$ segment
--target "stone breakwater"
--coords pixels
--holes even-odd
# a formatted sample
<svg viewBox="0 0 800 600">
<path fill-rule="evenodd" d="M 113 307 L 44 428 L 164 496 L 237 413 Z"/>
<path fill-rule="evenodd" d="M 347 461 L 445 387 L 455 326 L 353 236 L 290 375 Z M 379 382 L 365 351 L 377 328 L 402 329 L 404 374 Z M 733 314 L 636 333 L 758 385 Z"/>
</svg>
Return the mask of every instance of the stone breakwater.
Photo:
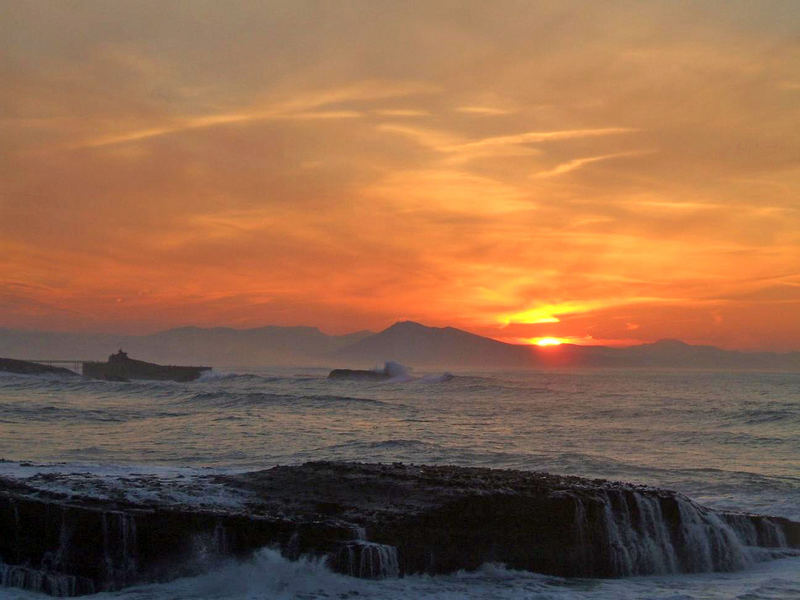
<svg viewBox="0 0 800 600">
<path fill-rule="evenodd" d="M 65 368 L 39 363 L 7 358 L 0 358 L 0 372 L 27 375 L 54 375 L 72 377 L 79 377 L 78 373 Z"/>
<path fill-rule="evenodd" d="M 485 562 L 501 562 L 512 568 L 564 576 L 598 577 L 738 570 L 756 561 L 799 554 L 800 524 L 779 517 L 712 511 L 675 492 L 628 484 L 528 472 L 458 467 L 319 462 L 236 475 L 170 479 L 142 475 L 94 481 L 84 474 L 53 474 L 25 479 L 0 479 L 0 583 L 60 596 L 70 596 L 117 589 L 136 583 L 163 581 L 208 570 L 225 557 L 246 557 L 262 546 L 276 547 L 289 560 L 305 555 L 323 557 L 333 570 L 357 577 L 393 577 L 413 573 L 437 574 L 478 567 Z"/>
</svg>

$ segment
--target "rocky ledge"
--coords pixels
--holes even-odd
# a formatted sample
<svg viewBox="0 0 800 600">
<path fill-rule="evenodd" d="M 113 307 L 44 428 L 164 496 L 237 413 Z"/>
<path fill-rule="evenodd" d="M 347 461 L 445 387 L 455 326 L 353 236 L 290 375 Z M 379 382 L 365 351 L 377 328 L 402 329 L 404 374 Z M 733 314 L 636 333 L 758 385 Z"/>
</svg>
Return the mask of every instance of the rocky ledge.
<svg viewBox="0 0 800 600">
<path fill-rule="evenodd" d="M 564 576 L 600 577 L 742 569 L 755 561 L 800 554 L 800 524 L 779 517 L 712 511 L 675 492 L 634 485 L 529 472 L 456 467 L 319 462 L 237 475 L 169 478 L 144 475 L 104 478 L 78 473 L 43 473 L 30 477 L 0 478 L 0 582 L 56 595 L 80 595 L 148 581 L 162 581 L 211 568 L 223 556 L 245 557 L 260 547 L 273 546 L 290 560 L 305 555 L 323 556 L 337 572 L 363 577 L 388 577 L 414 573 L 442 573 L 475 568 L 486 562 L 502 562 L 512 568 Z"/>
</svg>

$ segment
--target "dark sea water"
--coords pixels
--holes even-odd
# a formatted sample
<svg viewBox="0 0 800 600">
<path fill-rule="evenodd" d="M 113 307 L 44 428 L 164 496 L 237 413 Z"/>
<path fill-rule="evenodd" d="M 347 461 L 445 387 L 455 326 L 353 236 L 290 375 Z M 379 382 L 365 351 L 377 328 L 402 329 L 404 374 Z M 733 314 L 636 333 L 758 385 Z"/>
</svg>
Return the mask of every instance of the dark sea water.
<svg viewBox="0 0 800 600">
<path fill-rule="evenodd" d="M 327 381 L 327 371 L 316 369 L 233 369 L 190 383 L 154 382 L 107 382 L 68 378 L 0 375 L 0 474 L 26 478 L 41 472 L 86 473 L 111 480 L 132 473 L 151 473 L 166 479 L 198 473 L 245 471 L 321 459 L 446 464 L 537 470 L 647 484 L 678 490 L 705 505 L 800 519 L 800 373 L 593 370 L 472 373 L 415 373 L 386 382 Z M 758 563 L 741 572 L 642 577 L 607 580 L 563 579 L 486 565 L 479 572 L 370 581 L 337 576 L 315 561 L 289 562 L 267 548 L 246 562 L 224 564 L 204 575 L 165 584 L 141 586 L 96 597 L 140 599 L 229 598 L 507 598 L 800 599 L 800 556 Z M 37 598 L 35 593 L 0 587 L 0 598 Z"/>
</svg>

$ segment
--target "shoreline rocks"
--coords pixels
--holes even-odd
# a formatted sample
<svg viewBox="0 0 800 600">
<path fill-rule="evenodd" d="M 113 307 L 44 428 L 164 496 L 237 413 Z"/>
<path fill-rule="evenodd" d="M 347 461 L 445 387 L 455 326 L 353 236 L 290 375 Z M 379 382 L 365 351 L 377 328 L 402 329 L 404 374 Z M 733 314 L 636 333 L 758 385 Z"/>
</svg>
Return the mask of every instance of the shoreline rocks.
<svg viewBox="0 0 800 600">
<path fill-rule="evenodd" d="M 333 570 L 353 576 L 388 577 L 414 573 L 436 574 L 477 568 L 485 562 L 502 562 L 513 568 L 564 576 L 601 577 L 740 569 L 770 556 L 800 554 L 800 524 L 782 518 L 717 511 L 702 507 L 679 493 L 629 484 L 529 472 L 446 466 L 317 462 L 241 474 L 170 480 L 148 476 L 126 477 L 94 489 L 86 476 L 60 475 L 22 480 L 0 479 L 0 581 L 46 593 L 75 595 L 119 588 L 136 583 L 166 580 L 207 570 L 221 557 L 245 557 L 259 548 L 270 545 L 292 560 L 304 555 L 324 557 Z M 210 488 L 227 496 L 218 505 L 207 499 Z"/>
</svg>

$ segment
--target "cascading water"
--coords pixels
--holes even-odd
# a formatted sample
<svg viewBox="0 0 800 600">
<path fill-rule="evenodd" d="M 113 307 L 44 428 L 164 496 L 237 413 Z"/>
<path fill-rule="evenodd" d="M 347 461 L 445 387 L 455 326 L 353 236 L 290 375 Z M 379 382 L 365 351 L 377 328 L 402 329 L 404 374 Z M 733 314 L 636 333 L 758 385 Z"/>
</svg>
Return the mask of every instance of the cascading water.
<svg viewBox="0 0 800 600">
<path fill-rule="evenodd" d="M 8 565 L 0 562 L 0 584 L 4 587 L 13 587 L 25 589 L 53 596 L 62 597 L 74 596 L 80 593 L 88 594 L 96 592 L 93 583 L 89 580 L 71 575 L 56 573 L 15 565 Z"/>
<path fill-rule="evenodd" d="M 343 543 L 333 560 L 333 565 L 338 571 L 351 576 L 366 578 L 383 578 L 399 576 L 399 563 L 397 550 L 394 546 L 361 540 L 354 540 Z"/>
<path fill-rule="evenodd" d="M 637 512 L 639 516 L 639 527 L 643 535 L 647 555 L 653 557 L 651 565 L 652 573 L 672 573 L 678 570 L 675 552 L 666 522 L 659 502 L 644 498 L 639 494 L 633 494 Z"/>
<path fill-rule="evenodd" d="M 377 543 L 368 541 L 366 529 L 362 526 L 353 524 L 350 528 L 354 539 L 341 543 L 337 552 L 329 558 L 329 563 L 334 570 L 347 575 L 364 578 L 376 579 L 399 576 L 400 571 L 399 566 L 398 552 L 395 546 Z"/>
<path fill-rule="evenodd" d="M 730 514 L 719 514 L 699 506 L 679 495 L 666 497 L 623 490 L 606 490 L 595 493 L 591 496 L 573 495 L 575 506 L 575 543 L 586 553 L 589 546 L 595 550 L 596 560 L 604 563 L 607 574 L 618 576 L 740 570 L 764 556 L 764 547 L 789 548 L 786 537 L 779 525 L 767 518 Z M 762 546 L 755 552 L 750 546 Z"/>
<path fill-rule="evenodd" d="M 229 553 L 231 545 L 228 536 L 228 532 L 222 522 L 218 521 L 215 526 L 213 533 L 214 547 L 215 552 L 219 555 L 224 555 Z"/>
<path fill-rule="evenodd" d="M 721 516 L 726 524 L 734 530 L 743 544 L 753 547 L 758 546 L 770 548 L 786 548 L 790 546 L 782 528 L 772 520 L 760 516 L 730 513 L 726 513 Z"/>
<path fill-rule="evenodd" d="M 114 589 L 121 587 L 134 580 L 137 572 L 136 549 L 136 522 L 134 516 L 121 512 L 106 511 L 102 513 L 101 519 L 103 536 L 103 553 L 106 589 Z"/>
</svg>

